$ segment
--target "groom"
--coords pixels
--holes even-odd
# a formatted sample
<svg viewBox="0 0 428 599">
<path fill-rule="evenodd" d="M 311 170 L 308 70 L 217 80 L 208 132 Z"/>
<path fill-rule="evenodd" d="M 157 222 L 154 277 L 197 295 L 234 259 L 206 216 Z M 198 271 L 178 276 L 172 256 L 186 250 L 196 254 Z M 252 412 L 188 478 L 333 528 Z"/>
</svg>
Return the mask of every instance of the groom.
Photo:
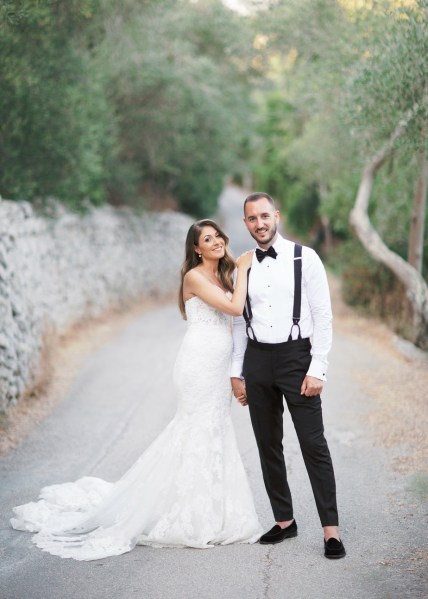
<svg viewBox="0 0 428 599">
<path fill-rule="evenodd" d="M 253 428 L 259 452 L 264 480 L 276 523 L 259 541 L 263 544 L 274 544 L 297 535 L 297 525 L 293 515 L 292 499 L 287 480 L 282 441 L 284 397 L 293 421 L 313 491 L 318 512 L 324 531 L 324 555 L 328 558 L 342 558 L 347 554 L 339 536 L 334 471 L 327 443 L 324 436 L 320 394 L 322 390 L 328 363 L 327 356 L 331 346 L 332 331 L 331 324 L 332 318 L 328 283 L 323 265 L 315 252 L 285 239 L 278 234 L 279 212 L 269 194 L 258 192 L 247 196 L 244 205 L 244 220 L 246 227 L 258 245 L 248 277 L 248 292 L 244 316 L 235 318 L 233 334 L 234 342 L 231 377 L 234 395 L 243 406 L 248 404 Z"/>
</svg>

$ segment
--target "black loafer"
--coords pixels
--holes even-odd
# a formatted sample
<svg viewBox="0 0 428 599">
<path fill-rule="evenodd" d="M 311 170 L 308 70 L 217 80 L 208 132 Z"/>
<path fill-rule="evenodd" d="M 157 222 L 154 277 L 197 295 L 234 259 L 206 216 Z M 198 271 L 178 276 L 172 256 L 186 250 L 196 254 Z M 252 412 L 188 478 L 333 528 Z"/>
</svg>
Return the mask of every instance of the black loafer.
<svg viewBox="0 0 428 599">
<path fill-rule="evenodd" d="M 326 558 L 333 559 L 338 559 L 342 558 L 346 556 L 346 552 L 342 541 L 332 537 L 326 541 L 324 539 L 324 554 Z"/>
<path fill-rule="evenodd" d="M 283 529 L 278 525 L 276 525 L 259 539 L 259 544 L 273 544 L 281 542 L 287 538 L 292 538 L 297 536 L 297 525 L 294 519 L 293 522 L 287 527 Z"/>
</svg>

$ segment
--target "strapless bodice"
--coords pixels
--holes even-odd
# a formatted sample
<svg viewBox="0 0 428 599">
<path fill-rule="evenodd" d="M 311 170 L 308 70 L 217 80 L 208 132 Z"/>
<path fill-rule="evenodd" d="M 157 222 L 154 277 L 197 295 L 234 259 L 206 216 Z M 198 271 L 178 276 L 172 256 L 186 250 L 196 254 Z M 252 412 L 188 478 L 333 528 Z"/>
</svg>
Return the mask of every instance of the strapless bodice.
<svg viewBox="0 0 428 599">
<path fill-rule="evenodd" d="M 201 324 L 210 326 L 214 325 L 226 327 L 230 327 L 230 316 L 210 306 L 198 297 L 195 296 L 185 301 L 185 305 L 187 320 L 189 325 Z"/>
</svg>

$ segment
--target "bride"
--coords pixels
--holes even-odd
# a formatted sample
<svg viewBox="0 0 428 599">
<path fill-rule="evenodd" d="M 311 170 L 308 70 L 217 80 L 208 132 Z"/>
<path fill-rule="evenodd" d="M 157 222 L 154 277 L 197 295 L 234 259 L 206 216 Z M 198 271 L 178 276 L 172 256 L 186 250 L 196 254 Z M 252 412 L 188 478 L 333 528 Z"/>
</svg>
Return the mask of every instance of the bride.
<svg viewBox="0 0 428 599">
<path fill-rule="evenodd" d="M 238 450 L 230 416 L 231 392 L 229 369 L 232 347 L 230 316 L 242 314 L 246 295 L 247 271 L 251 264 L 253 251 L 238 258 L 235 292 L 232 286 L 232 275 L 235 265 L 227 249 L 228 238 L 214 221 L 206 219 L 192 224 L 187 235 L 179 298 L 180 310 L 189 324 L 174 366 L 174 382 L 178 397 L 177 412 L 172 421 L 126 473 L 114 484 L 95 477 L 83 477 L 75 482 L 52 485 L 42 488 L 38 502 L 31 502 L 14 508 L 15 517 L 11 519 L 12 528 L 34 532 L 33 541 L 40 548 L 54 555 L 79 560 L 93 560 L 128 552 L 136 545 L 207 548 L 217 544 L 250 543 L 257 541 L 262 532 L 255 511 L 252 496 Z"/>
</svg>

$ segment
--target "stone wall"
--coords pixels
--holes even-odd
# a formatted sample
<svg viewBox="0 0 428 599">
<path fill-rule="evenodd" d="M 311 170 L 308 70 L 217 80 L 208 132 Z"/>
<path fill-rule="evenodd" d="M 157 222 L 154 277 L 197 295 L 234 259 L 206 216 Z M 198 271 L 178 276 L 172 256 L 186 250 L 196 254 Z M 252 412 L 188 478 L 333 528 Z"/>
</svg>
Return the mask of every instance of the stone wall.
<svg viewBox="0 0 428 599">
<path fill-rule="evenodd" d="M 138 216 L 129 209 L 97 208 L 82 216 L 70 213 L 57 206 L 53 217 L 40 217 L 27 202 L 0 201 L 0 412 L 16 401 L 34 384 L 46 340 L 52 333 L 60 333 L 84 318 L 98 316 L 110 308 L 153 294 L 167 294 L 177 289 L 180 268 L 184 255 L 184 239 L 191 222 L 188 217 L 177 213 L 149 213 Z"/>
</svg>

